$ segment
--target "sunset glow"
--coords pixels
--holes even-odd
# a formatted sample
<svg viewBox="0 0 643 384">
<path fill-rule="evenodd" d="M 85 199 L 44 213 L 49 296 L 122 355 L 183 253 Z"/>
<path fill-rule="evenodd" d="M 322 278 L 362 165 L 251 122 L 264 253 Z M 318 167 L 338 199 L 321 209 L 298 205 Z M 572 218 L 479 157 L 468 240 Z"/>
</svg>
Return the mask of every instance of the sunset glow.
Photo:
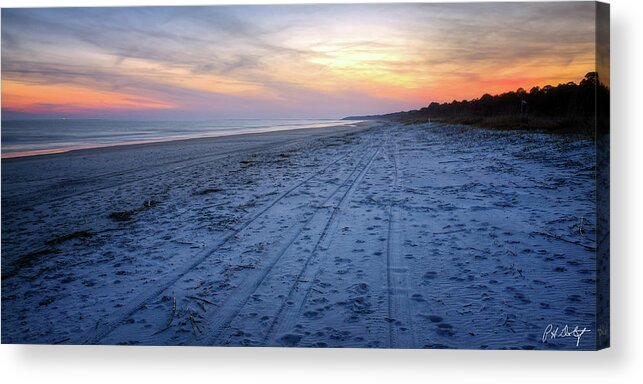
<svg viewBox="0 0 643 384">
<path fill-rule="evenodd" d="M 137 118 L 340 117 L 352 114 L 382 113 L 421 107 L 430 103 L 473 98 L 479 95 L 578 80 L 595 68 L 594 3 L 500 3 L 449 5 L 437 4 L 340 5 L 118 8 L 4 9 L 2 13 L 2 117 L 23 116 Z"/>
</svg>

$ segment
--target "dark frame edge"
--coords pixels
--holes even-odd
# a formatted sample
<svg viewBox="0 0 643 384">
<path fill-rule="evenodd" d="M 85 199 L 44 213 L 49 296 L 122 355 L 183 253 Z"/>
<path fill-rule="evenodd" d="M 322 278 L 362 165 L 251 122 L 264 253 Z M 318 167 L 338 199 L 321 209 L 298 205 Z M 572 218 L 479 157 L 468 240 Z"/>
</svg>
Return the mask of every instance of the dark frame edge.
<svg viewBox="0 0 643 384">
<path fill-rule="evenodd" d="M 595 103 L 596 111 L 595 123 L 596 133 L 596 237 L 597 242 L 596 255 L 596 328 L 595 337 L 597 350 L 610 347 L 610 5 L 606 3 L 596 2 L 596 36 L 595 45 L 596 53 L 595 62 L 598 78 Z"/>
</svg>

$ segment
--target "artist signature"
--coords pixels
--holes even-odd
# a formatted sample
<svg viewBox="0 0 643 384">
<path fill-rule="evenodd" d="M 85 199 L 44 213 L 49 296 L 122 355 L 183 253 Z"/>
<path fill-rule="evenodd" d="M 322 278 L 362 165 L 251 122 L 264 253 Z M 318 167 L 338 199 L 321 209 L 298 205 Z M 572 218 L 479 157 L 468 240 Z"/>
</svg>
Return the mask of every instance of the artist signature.
<svg viewBox="0 0 643 384">
<path fill-rule="evenodd" d="M 581 338 L 584 334 L 592 331 L 584 327 L 582 328 L 576 326 L 572 329 L 566 324 L 561 328 L 552 324 L 548 324 L 543 333 L 542 340 L 543 343 L 547 342 L 548 339 L 551 340 L 558 338 L 575 337 L 576 339 L 576 346 L 578 347 L 580 343 Z"/>
</svg>

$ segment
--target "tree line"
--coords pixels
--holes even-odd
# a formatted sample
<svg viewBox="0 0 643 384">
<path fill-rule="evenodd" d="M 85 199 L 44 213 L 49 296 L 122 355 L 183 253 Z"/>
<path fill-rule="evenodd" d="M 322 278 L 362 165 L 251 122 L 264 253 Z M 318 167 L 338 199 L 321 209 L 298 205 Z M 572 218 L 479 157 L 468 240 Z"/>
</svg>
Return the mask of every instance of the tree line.
<svg viewBox="0 0 643 384">
<path fill-rule="evenodd" d="M 609 119 L 609 88 L 600 82 L 597 72 L 588 72 L 578 84 L 574 82 L 562 83 L 555 86 L 534 87 L 527 91 L 521 88 L 516 90 L 496 95 L 485 94 L 478 98 L 471 100 L 454 101 L 447 103 L 439 103 L 433 102 L 422 109 L 381 115 L 350 117 L 346 119 L 383 119 L 400 121 L 410 123 L 428 121 L 432 119 L 440 121 L 478 125 L 503 129 L 531 129 L 554 130 L 588 133 L 594 132 L 596 121 L 605 118 Z"/>
</svg>

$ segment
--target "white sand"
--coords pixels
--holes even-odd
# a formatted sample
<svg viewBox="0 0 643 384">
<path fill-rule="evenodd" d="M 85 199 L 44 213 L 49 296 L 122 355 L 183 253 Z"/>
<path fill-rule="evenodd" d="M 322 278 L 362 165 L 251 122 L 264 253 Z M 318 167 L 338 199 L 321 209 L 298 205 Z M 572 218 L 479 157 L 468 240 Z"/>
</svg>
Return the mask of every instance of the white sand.
<svg viewBox="0 0 643 384">
<path fill-rule="evenodd" d="M 555 136 L 428 125 L 404 126 L 371 123 L 348 127 L 256 134 L 98 149 L 2 161 L 2 343 L 51 343 L 241 345 L 358 347 L 545 348 L 576 349 L 576 341 L 565 338 L 541 342 L 547 324 L 594 328 L 595 217 L 592 143 Z M 594 349 L 594 339 L 590 332 L 580 340 L 579 349 Z"/>
</svg>

